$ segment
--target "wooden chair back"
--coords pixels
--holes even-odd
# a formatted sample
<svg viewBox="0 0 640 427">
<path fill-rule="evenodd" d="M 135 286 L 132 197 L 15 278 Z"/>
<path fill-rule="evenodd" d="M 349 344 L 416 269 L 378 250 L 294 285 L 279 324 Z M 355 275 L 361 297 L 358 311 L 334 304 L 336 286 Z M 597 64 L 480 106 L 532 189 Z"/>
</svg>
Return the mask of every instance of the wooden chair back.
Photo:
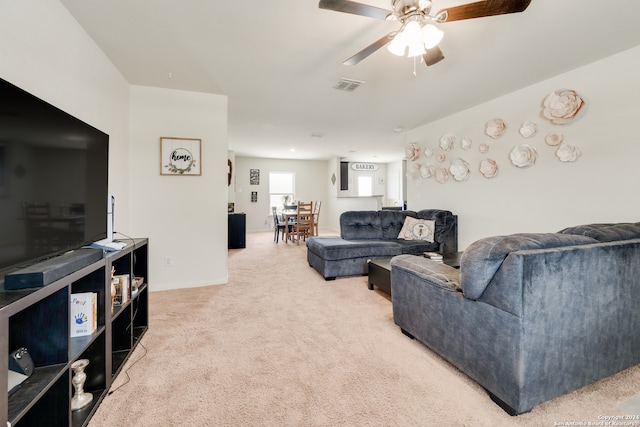
<svg viewBox="0 0 640 427">
<path fill-rule="evenodd" d="M 322 201 L 316 201 L 314 205 L 313 212 L 313 227 L 314 227 L 313 231 L 313 235 L 315 235 L 315 236 L 319 235 L 318 229 L 319 217 L 321 205 Z"/>
<path fill-rule="evenodd" d="M 296 222 L 293 227 L 296 240 L 298 243 L 301 239 L 306 241 L 306 237 L 311 236 L 313 232 L 313 203 L 311 202 L 307 203 L 303 202 L 299 202 L 298 205 L 296 218 Z"/>
</svg>

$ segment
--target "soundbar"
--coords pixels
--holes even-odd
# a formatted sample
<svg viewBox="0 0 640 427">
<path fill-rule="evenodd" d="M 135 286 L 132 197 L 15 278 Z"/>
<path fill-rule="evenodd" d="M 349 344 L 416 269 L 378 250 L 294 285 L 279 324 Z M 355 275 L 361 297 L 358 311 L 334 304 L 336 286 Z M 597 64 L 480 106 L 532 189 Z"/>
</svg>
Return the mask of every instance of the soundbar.
<svg viewBox="0 0 640 427">
<path fill-rule="evenodd" d="M 81 248 L 33 265 L 28 267 L 6 275 L 4 286 L 6 290 L 14 290 L 18 289 L 43 287 L 53 282 L 95 262 L 103 258 L 103 250 L 92 248 Z"/>
</svg>

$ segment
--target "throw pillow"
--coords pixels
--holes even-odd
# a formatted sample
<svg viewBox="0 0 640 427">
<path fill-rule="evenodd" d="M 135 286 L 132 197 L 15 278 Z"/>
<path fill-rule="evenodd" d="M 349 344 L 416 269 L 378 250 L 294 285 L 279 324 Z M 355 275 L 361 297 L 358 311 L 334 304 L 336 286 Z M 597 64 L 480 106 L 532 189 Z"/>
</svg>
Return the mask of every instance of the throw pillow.
<svg viewBox="0 0 640 427">
<path fill-rule="evenodd" d="M 403 226 L 398 236 L 399 239 L 410 240 L 424 240 L 433 243 L 434 239 L 435 221 L 429 220 L 419 219 L 407 216 Z"/>
</svg>

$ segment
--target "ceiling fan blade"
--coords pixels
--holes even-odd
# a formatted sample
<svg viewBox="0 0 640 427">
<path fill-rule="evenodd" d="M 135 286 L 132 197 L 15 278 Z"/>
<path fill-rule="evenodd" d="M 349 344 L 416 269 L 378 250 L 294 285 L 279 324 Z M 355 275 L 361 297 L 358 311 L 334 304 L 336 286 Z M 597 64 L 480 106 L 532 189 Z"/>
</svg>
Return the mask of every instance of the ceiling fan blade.
<svg viewBox="0 0 640 427">
<path fill-rule="evenodd" d="M 396 33 L 395 31 L 386 35 L 365 48 L 343 62 L 344 65 L 355 65 L 379 49 L 383 47 L 388 44 L 392 40 Z"/>
<path fill-rule="evenodd" d="M 320 0 L 318 5 L 320 9 L 324 9 L 358 15 L 378 19 L 385 20 L 388 15 L 392 13 L 391 11 L 368 5 L 346 0 Z"/>
<path fill-rule="evenodd" d="M 517 13 L 525 10 L 531 2 L 531 0 L 485 0 L 453 7 L 439 11 L 435 16 L 437 22 L 449 22 L 505 14 Z"/>
<path fill-rule="evenodd" d="M 426 54 L 423 55 L 423 59 L 426 65 L 429 66 L 433 65 L 437 63 L 445 58 L 443 53 L 440 48 L 437 45 L 436 47 L 429 49 Z"/>
</svg>

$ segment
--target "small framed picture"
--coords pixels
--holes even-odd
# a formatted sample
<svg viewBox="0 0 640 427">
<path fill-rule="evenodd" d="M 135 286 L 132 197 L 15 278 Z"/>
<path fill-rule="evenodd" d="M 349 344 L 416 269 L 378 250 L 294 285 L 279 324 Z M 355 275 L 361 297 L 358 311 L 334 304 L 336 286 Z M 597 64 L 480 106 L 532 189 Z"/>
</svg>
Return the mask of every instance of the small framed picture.
<svg viewBox="0 0 640 427">
<path fill-rule="evenodd" d="M 257 191 L 253 191 L 252 193 L 251 191 L 251 202 L 257 202 L 258 198 L 258 193 Z"/>
<path fill-rule="evenodd" d="M 250 185 L 259 185 L 260 183 L 260 170 L 258 169 L 250 169 Z"/>
<path fill-rule="evenodd" d="M 201 176 L 201 139 L 168 137 L 160 137 L 161 151 L 161 175 L 174 175 L 183 176 L 188 175 Z"/>
</svg>

